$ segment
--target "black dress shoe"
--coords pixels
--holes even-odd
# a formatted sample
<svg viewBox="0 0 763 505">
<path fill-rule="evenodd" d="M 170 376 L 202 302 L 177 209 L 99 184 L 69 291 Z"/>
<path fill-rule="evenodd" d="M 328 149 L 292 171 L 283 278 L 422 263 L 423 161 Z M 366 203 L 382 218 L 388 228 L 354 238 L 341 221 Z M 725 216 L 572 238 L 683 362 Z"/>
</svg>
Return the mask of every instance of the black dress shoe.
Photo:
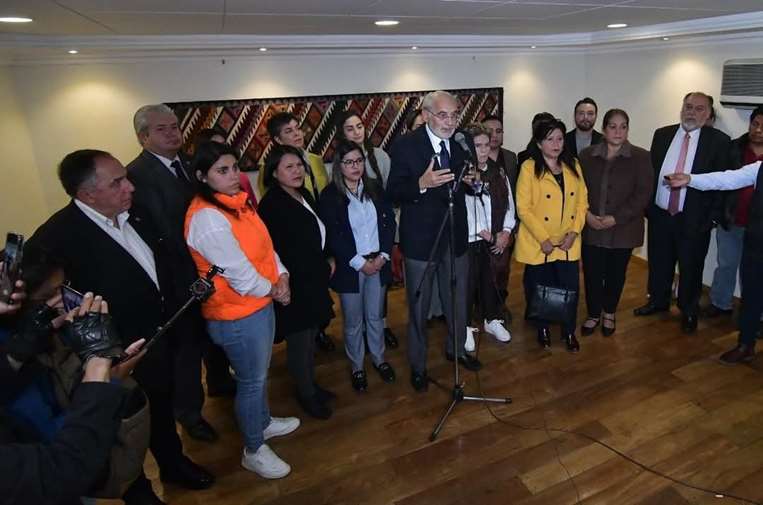
<svg viewBox="0 0 763 505">
<path fill-rule="evenodd" d="M 574 334 L 571 333 L 566 335 L 563 339 L 565 343 L 567 351 L 572 353 L 576 353 L 580 351 L 580 346 Z"/>
<path fill-rule="evenodd" d="M 390 328 L 384 327 L 384 336 L 385 344 L 386 348 L 393 349 L 397 348 L 400 345 L 397 338 Z"/>
<path fill-rule="evenodd" d="M 162 482 L 174 484 L 178 485 L 187 489 L 200 490 L 209 488 L 214 484 L 215 480 L 214 476 L 204 468 L 198 465 L 184 455 L 181 459 L 174 467 L 160 470 L 160 478 Z"/>
<path fill-rule="evenodd" d="M 755 354 L 755 350 L 754 346 L 742 344 L 738 344 L 735 348 L 725 353 L 718 358 L 721 364 L 732 366 L 741 363 L 747 363 L 753 361 Z"/>
<path fill-rule="evenodd" d="M 657 306 L 654 302 L 650 301 L 644 305 L 633 310 L 634 316 L 646 316 L 661 312 L 665 312 L 669 311 L 669 306 Z"/>
<path fill-rule="evenodd" d="M 468 354 L 463 355 L 458 357 L 458 362 L 466 369 L 472 371 L 479 371 L 482 367 L 481 362 L 476 358 Z M 454 360 L 454 355 L 446 353 L 446 358 L 449 362 Z"/>
<path fill-rule="evenodd" d="M 696 315 L 683 315 L 682 318 L 681 328 L 684 333 L 689 334 L 696 332 L 698 320 Z"/>
<path fill-rule="evenodd" d="M 219 436 L 215 429 L 205 420 L 203 418 L 199 418 L 198 420 L 192 423 L 180 422 L 180 423 L 184 430 L 191 438 L 206 442 L 214 442 L 218 440 Z"/>
<path fill-rule="evenodd" d="M 317 347 L 322 350 L 328 352 L 335 351 L 336 347 L 331 337 L 322 330 L 318 332 L 315 338 Z"/>
<path fill-rule="evenodd" d="M 545 350 L 551 350 L 551 334 L 549 328 L 538 328 L 538 341 L 541 347 Z"/>
<path fill-rule="evenodd" d="M 151 483 L 143 474 L 139 478 L 130 485 L 122 497 L 125 505 L 168 505 L 158 497 L 154 492 L 152 488 Z"/>
<path fill-rule="evenodd" d="M 701 312 L 703 316 L 709 318 L 713 318 L 721 316 L 729 316 L 733 314 L 733 309 L 722 309 L 718 307 L 711 303 L 705 308 Z"/>
<path fill-rule="evenodd" d="M 428 387 L 428 378 L 426 372 L 419 372 L 411 371 L 411 384 L 415 391 L 419 392 L 423 392 L 427 391 Z"/>
<path fill-rule="evenodd" d="M 325 420 L 330 418 L 332 414 L 331 408 L 324 402 L 320 401 L 316 395 L 312 397 L 306 398 L 298 394 L 297 397 L 298 402 L 305 412 L 312 417 Z"/>
<path fill-rule="evenodd" d="M 337 395 L 331 391 L 325 389 L 321 387 L 316 383 L 314 385 L 315 395 L 318 400 L 323 403 L 336 399 Z"/>
<path fill-rule="evenodd" d="M 377 366 L 375 364 L 374 366 L 383 381 L 387 383 L 394 383 L 396 378 L 394 370 L 389 363 L 383 362 Z"/>
<path fill-rule="evenodd" d="M 351 374 L 351 381 L 353 389 L 358 392 L 363 392 L 367 391 L 368 386 L 366 374 L 362 369 Z"/>
<path fill-rule="evenodd" d="M 600 317 L 591 317 L 589 316 L 584 323 L 580 326 L 581 336 L 589 336 L 593 334 L 595 330 L 599 325 L 601 321 Z M 590 321 L 594 321 L 596 323 L 592 326 L 585 325 Z"/>
</svg>

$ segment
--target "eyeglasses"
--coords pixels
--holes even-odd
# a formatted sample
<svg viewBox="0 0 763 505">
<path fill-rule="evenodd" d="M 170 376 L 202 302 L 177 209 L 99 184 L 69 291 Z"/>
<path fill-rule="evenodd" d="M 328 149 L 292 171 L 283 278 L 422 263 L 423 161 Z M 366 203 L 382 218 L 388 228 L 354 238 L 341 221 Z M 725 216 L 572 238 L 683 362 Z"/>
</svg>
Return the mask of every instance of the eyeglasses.
<svg viewBox="0 0 763 505">
<path fill-rule="evenodd" d="M 448 119 L 455 121 L 459 119 L 461 112 L 460 110 L 449 113 L 442 111 L 436 113 L 430 109 L 427 109 L 430 113 L 439 119 L 439 120 L 444 121 Z"/>
<path fill-rule="evenodd" d="M 356 159 L 346 159 L 341 161 L 342 165 L 346 167 L 359 166 L 363 166 L 365 162 L 365 158 L 358 158 Z"/>
</svg>

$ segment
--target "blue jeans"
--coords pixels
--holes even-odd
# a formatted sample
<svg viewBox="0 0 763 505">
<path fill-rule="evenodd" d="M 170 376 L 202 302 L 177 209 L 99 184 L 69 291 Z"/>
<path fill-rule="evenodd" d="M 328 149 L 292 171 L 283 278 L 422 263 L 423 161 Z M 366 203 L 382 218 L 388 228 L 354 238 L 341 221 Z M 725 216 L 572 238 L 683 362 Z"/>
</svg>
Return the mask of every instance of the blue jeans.
<svg viewBox="0 0 763 505">
<path fill-rule="evenodd" d="M 267 375 L 271 357 L 274 338 L 275 322 L 273 306 L 271 302 L 265 307 L 246 317 L 236 320 L 223 321 L 219 320 L 208 320 L 207 325 L 209 334 L 213 342 L 223 348 L 236 374 L 237 386 L 235 401 L 236 416 L 247 449 L 253 453 L 264 443 L 263 431 L 270 423 L 271 419 L 267 399 Z"/>
<path fill-rule="evenodd" d="M 717 266 L 714 272 L 710 295 L 710 302 L 719 309 L 728 310 L 733 309 L 733 297 L 737 280 L 737 272 L 740 266 L 745 228 L 731 225 L 728 231 L 720 227 L 716 228 L 717 258 Z"/>
</svg>

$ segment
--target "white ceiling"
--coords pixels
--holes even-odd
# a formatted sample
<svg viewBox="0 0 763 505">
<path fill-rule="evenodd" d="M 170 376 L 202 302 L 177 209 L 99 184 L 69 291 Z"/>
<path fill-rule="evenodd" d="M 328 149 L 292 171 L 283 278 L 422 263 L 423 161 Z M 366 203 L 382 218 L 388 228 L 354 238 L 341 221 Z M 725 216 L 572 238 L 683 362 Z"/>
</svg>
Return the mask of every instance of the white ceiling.
<svg viewBox="0 0 763 505">
<path fill-rule="evenodd" d="M 138 35 L 381 35 L 548 35 L 602 31 L 609 23 L 624 22 L 635 28 L 664 23 L 686 22 L 700 19 L 763 11 L 763 0 L 393 0 L 0 0 L 0 15 L 32 16 L 35 22 L 21 25 L 0 24 L 0 35 L 26 34 L 43 36 Z M 401 21 L 398 26 L 389 28 L 375 27 L 373 20 L 391 18 Z"/>
</svg>

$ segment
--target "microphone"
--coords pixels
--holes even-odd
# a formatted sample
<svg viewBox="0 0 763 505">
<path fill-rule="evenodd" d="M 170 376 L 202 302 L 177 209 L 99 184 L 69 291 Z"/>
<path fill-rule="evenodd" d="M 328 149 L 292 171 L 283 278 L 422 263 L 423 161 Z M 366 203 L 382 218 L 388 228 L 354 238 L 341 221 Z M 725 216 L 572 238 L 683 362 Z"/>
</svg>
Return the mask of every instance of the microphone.
<svg viewBox="0 0 763 505">
<path fill-rule="evenodd" d="M 466 142 L 465 135 L 461 132 L 457 132 L 454 136 L 454 141 L 466 152 L 469 159 L 473 159 L 473 156 L 471 150 Z"/>
</svg>

